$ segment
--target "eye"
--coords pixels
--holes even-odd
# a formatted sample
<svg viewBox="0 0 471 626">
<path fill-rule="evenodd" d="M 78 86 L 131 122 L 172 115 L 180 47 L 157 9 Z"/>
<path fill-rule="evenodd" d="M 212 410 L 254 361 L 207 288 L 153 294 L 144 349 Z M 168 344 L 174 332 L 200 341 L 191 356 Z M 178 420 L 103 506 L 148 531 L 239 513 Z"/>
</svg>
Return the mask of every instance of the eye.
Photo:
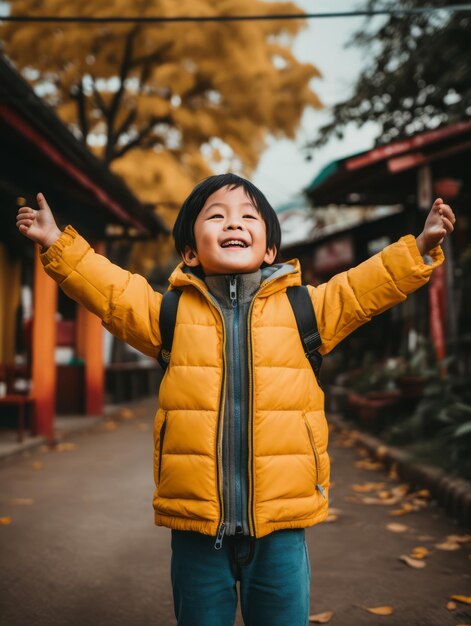
<svg viewBox="0 0 471 626">
<path fill-rule="evenodd" d="M 256 216 L 252 214 L 247 214 L 243 216 L 244 218 L 257 219 L 257 216 Z"/>
<path fill-rule="evenodd" d="M 220 214 L 216 214 L 209 216 L 208 219 L 220 218 L 224 217 Z"/>
</svg>

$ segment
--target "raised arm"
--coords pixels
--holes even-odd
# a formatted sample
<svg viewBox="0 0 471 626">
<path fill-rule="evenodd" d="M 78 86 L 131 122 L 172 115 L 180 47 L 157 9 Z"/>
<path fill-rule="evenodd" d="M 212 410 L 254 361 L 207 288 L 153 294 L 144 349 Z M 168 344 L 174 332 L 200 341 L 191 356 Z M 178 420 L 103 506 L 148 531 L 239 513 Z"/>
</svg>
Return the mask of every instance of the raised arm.
<svg viewBox="0 0 471 626">
<path fill-rule="evenodd" d="M 67 295 L 84 306 L 103 320 L 103 326 L 113 334 L 149 356 L 156 356 L 160 348 L 161 339 L 158 323 L 162 295 L 154 291 L 145 278 L 137 274 L 133 274 L 112 263 L 105 257 L 96 253 L 72 226 L 67 226 L 63 232 L 57 228 L 52 213 L 43 196 L 38 194 L 39 212 L 24 206 L 18 213 L 17 224 L 21 232 L 44 247 L 40 257 L 46 271 L 60 286 Z"/>
<path fill-rule="evenodd" d="M 433 270 L 445 260 L 440 244 L 448 233 L 452 231 L 456 219 L 450 207 L 439 198 L 435 202 L 426 220 L 423 232 L 416 238 L 412 235 L 406 235 L 359 265 L 335 276 L 327 282 L 316 287 L 308 286 L 314 307 L 322 341 L 321 354 L 327 354 L 343 339 L 357 328 L 379 314 L 406 299 L 408 295 L 423 285 L 427 283 Z M 426 262 L 423 257 L 426 253 L 429 257 L 430 262 Z"/>
</svg>

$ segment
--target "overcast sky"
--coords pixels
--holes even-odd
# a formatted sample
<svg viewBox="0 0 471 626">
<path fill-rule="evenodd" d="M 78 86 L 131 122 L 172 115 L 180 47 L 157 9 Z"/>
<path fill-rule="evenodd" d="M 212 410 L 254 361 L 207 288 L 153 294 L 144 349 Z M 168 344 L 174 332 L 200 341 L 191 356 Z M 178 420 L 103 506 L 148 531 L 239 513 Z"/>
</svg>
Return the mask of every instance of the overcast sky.
<svg viewBox="0 0 471 626">
<path fill-rule="evenodd" d="M 252 180 L 267 196 L 271 203 L 276 206 L 286 201 L 305 187 L 329 161 L 372 147 L 377 132 L 374 124 L 369 123 L 360 128 L 352 126 L 341 141 L 332 139 L 328 144 L 316 152 L 312 161 L 306 161 L 301 147 L 310 139 L 316 136 L 317 129 L 329 120 L 328 108 L 348 96 L 362 67 L 362 51 L 355 48 L 344 49 L 344 45 L 354 31 L 364 23 L 365 17 L 327 18 L 309 20 L 308 27 L 300 33 L 295 42 L 294 52 L 298 59 L 312 63 L 320 69 L 324 78 L 314 80 L 312 85 L 326 107 L 321 111 L 307 110 L 303 116 L 296 141 L 281 140 L 271 141 L 268 148 L 262 157 Z M 357 0 L 297 0 L 296 4 L 307 12 L 323 12 L 352 11 L 365 4 Z M 375 20 L 385 19 L 379 17 Z"/>
</svg>

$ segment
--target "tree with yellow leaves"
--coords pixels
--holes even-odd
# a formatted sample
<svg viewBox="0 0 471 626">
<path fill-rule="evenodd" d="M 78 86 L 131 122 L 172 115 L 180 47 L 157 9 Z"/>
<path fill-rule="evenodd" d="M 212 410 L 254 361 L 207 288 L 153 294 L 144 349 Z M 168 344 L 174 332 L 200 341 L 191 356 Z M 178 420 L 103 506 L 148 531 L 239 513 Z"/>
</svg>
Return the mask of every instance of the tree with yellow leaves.
<svg viewBox="0 0 471 626">
<path fill-rule="evenodd" d="M 249 175 L 256 165 L 268 135 L 293 137 L 305 106 L 320 107 L 321 103 L 312 90 L 311 80 L 320 75 L 316 67 L 296 61 L 290 49 L 293 38 L 303 25 L 303 20 L 210 23 L 23 23 L 5 22 L 0 30 L 5 52 L 44 98 L 52 104 L 77 135 L 117 173 L 123 177 L 142 201 L 180 203 L 198 178 L 211 173 L 214 168 L 235 170 Z M 249 0 L 181 0 L 177 3 L 167 0 L 97 0 L 92 4 L 74 0 L 65 3 L 61 0 L 17 0 L 10 5 L 12 15 L 39 16 L 221 16 L 300 12 L 295 4 Z"/>
</svg>

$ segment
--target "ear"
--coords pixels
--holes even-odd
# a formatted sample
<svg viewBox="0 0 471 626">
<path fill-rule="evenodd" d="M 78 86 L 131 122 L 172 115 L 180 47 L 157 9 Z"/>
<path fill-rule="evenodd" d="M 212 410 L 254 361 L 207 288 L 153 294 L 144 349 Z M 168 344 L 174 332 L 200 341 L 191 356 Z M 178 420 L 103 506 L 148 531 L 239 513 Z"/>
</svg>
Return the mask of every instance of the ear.
<svg viewBox="0 0 471 626">
<path fill-rule="evenodd" d="M 183 252 L 182 253 L 182 258 L 185 264 L 186 265 L 192 267 L 198 266 L 200 263 L 197 253 L 190 246 L 186 246 Z"/>
<path fill-rule="evenodd" d="M 277 254 L 277 250 L 275 246 L 271 248 L 267 249 L 266 253 L 264 257 L 263 262 L 267 264 L 267 265 L 271 265 L 275 259 Z"/>
</svg>

